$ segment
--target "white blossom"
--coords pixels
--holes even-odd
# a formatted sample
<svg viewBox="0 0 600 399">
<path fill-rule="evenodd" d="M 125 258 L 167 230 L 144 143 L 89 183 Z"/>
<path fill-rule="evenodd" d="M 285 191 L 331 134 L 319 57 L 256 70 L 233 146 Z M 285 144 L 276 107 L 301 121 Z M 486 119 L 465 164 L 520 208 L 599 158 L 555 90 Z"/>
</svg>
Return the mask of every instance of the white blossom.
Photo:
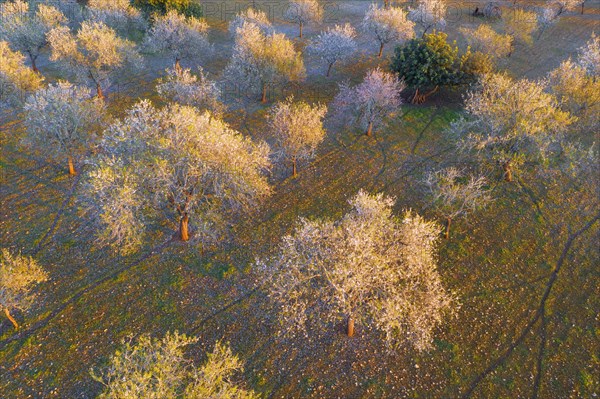
<svg viewBox="0 0 600 399">
<path fill-rule="evenodd" d="M 309 45 L 306 49 L 309 53 L 318 57 L 327 63 L 327 76 L 330 76 L 331 69 L 336 62 L 340 62 L 350 58 L 357 50 L 357 45 L 355 39 L 356 33 L 353 27 L 348 23 L 344 25 L 336 25 L 317 36 Z"/>
<path fill-rule="evenodd" d="M 578 59 L 577 60 L 580 65 L 588 70 L 590 74 L 596 76 L 600 76 L 600 37 L 593 33 L 590 40 L 586 44 L 586 45 L 579 49 Z"/>
<path fill-rule="evenodd" d="M 285 333 L 293 334 L 304 331 L 331 328 L 344 319 L 348 324 L 348 334 L 352 335 L 355 321 L 363 331 L 379 330 L 391 347 L 407 344 L 418 350 L 428 349 L 432 342 L 434 329 L 442 323 L 445 314 L 450 313 L 455 306 L 452 296 L 444 288 L 436 268 L 437 246 L 440 227 L 410 211 L 406 212 L 399 220 L 392 213 L 393 199 L 379 194 L 373 196 L 361 191 L 350 202 L 352 209 L 337 221 L 301 219 L 293 234 L 283 237 L 276 254 L 271 258 L 257 262 L 259 272 L 268 282 L 269 297 L 278 304 L 280 317 Z"/>
<path fill-rule="evenodd" d="M 296 166 L 297 160 L 306 160 L 314 157 L 317 146 L 323 141 L 326 132 L 323 127 L 323 119 L 327 111 L 327 107 L 323 105 L 317 105 L 313 106 L 301 101 L 294 101 L 293 96 L 274 105 L 269 116 L 270 128 L 275 138 L 276 143 L 275 150 L 279 152 L 279 157 L 287 161 L 291 161 L 293 168 L 293 176 L 296 177 Z"/>
<path fill-rule="evenodd" d="M 145 42 L 147 47 L 153 51 L 164 53 L 172 59 L 176 68 L 180 68 L 180 60 L 191 60 L 195 61 L 205 59 L 213 51 L 207 39 L 208 24 L 204 21 L 206 20 L 193 17 L 187 17 L 174 10 L 170 10 L 163 16 L 158 16 L 149 32 Z"/>
<path fill-rule="evenodd" d="M 299 37 L 303 37 L 303 28 L 307 23 L 314 22 L 321 22 L 323 15 L 323 9 L 317 0 L 291 0 L 284 14 L 284 17 L 291 22 L 299 25 Z"/>
<path fill-rule="evenodd" d="M 229 24 L 229 31 L 232 35 L 236 35 L 238 29 L 242 27 L 244 23 L 248 23 L 256 25 L 262 32 L 264 34 L 270 34 L 274 33 L 273 27 L 266 13 L 262 11 L 256 10 L 252 8 L 248 8 L 247 10 L 236 15 L 236 16 Z"/>
<path fill-rule="evenodd" d="M 128 33 L 131 29 L 144 30 L 146 27 L 146 23 L 140 11 L 132 6 L 130 0 L 89 0 L 87 4 L 87 9 L 90 15 L 90 20 L 97 22 L 101 22 L 121 33 Z"/>
<path fill-rule="evenodd" d="M 378 68 L 377 69 L 368 71 L 363 82 L 356 86 L 352 87 L 345 83 L 340 85 L 340 89 L 338 94 L 335 98 L 333 107 L 336 111 L 336 116 L 344 119 L 350 117 L 357 121 L 365 129 L 367 135 L 371 135 L 373 129 L 379 125 L 387 114 L 398 109 L 401 104 L 400 92 L 405 88 L 404 83 L 398 80 L 395 74 L 385 72 Z"/>
<path fill-rule="evenodd" d="M 401 43 L 414 37 L 414 23 L 407 18 L 407 13 L 400 8 L 394 7 L 386 8 L 382 8 L 372 3 L 364 18 L 362 24 L 362 28 L 365 33 L 375 39 L 380 44 L 379 56 L 382 56 L 384 46 L 389 43 L 399 42 Z"/>
<path fill-rule="evenodd" d="M 164 221 L 179 225 L 179 236 L 184 242 L 191 238 L 204 245 L 217 243 L 238 214 L 250 212 L 271 191 L 264 174 L 270 166 L 268 145 L 256 143 L 238 133 L 207 111 L 201 113 L 192 107 L 173 104 L 161 110 L 156 109 L 146 100 L 139 103 L 129 111 L 125 119 L 112 125 L 103 135 L 102 152 L 90 177 L 86 190 L 86 199 L 96 211 L 101 228 L 99 239 L 101 243 L 110 243 L 125 253 L 135 251 L 142 243 L 147 221 Z M 188 234 L 188 219 L 193 224 L 192 234 Z"/>
<path fill-rule="evenodd" d="M 40 87 L 43 81 L 42 77 L 24 64 L 25 57 L 19 52 L 12 51 L 6 41 L 0 41 L 0 104 L 21 105 L 27 95 Z"/>
<path fill-rule="evenodd" d="M 14 1 L 3 3 L 0 9 L 0 40 L 8 41 L 11 47 L 15 50 L 27 55 L 32 65 L 33 70 L 37 71 L 36 61 L 41 51 L 47 44 L 47 35 L 50 30 L 65 23 L 67 18 L 58 10 L 52 6 L 44 4 L 39 4 L 35 10 L 29 8 L 29 4 L 21 0 L 14 0 Z"/>
<path fill-rule="evenodd" d="M 431 29 L 443 29 L 446 25 L 445 17 L 447 10 L 446 4 L 444 0 L 418 0 L 416 8 L 409 8 L 409 14 L 408 12 L 409 19 L 413 21 L 423 29 L 423 35 Z"/>
</svg>

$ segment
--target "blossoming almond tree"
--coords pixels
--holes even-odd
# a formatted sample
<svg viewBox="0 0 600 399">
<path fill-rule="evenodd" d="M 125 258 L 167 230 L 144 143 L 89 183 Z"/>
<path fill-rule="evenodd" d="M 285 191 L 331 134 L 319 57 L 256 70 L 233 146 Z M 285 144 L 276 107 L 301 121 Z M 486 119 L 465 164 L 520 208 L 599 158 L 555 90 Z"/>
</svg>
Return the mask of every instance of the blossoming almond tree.
<svg viewBox="0 0 600 399">
<path fill-rule="evenodd" d="M 485 207 L 492 200 L 486 188 L 487 184 L 487 180 L 481 176 L 467 175 L 464 171 L 451 167 L 435 172 L 431 172 L 427 174 L 424 181 L 433 206 L 446 220 L 444 236 L 448 240 L 452 221 L 460 216 L 465 216 L 470 213 L 477 211 Z"/>
<path fill-rule="evenodd" d="M 262 11 L 256 10 L 252 8 L 248 8 L 247 10 L 236 15 L 236 16 L 229 24 L 229 32 L 235 36 L 237 32 L 238 28 L 240 28 L 246 23 L 250 23 L 255 25 L 265 34 L 270 34 L 274 32 L 273 27 L 266 13 Z"/>
<path fill-rule="evenodd" d="M 297 160 L 310 159 L 314 157 L 317 146 L 323 141 L 326 132 L 323 126 L 323 119 L 327 111 L 327 107 L 323 105 L 317 105 L 313 106 L 302 101 L 295 102 L 292 96 L 284 101 L 276 104 L 272 109 L 269 118 L 271 132 L 275 136 L 276 146 L 276 150 L 280 158 L 292 161 L 293 178 L 297 176 Z"/>
<path fill-rule="evenodd" d="M 405 87 L 403 82 L 399 81 L 395 74 L 385 72 L 378 68 L 374 70 L 368 71 L 363 82 L 356 86 L 352 87 L 345 83 L 340 85 L 340 89 L 334 100 L 333 107 L 337 118 L 347 121 L 349 117 L 358 122 L 365 130 L 366 136 L 371 136 L 374 128 L 379 125 L 386 114 L 396 110 L 400 107 L 401 103 L 400 93 Z"/>
<path fill-rule="evenodd" d="M 191 236 L 187 224 L 191 219 L 195 230 L 192 238 L 203 245 L 217 242 L 238 214 L 250 211 L 271 191 L 264 174 L 270 166 L 268 145 L 261 143 L 255 143 L 232 129 L 208 112 L 201 113 L 192 107 L 173 104 L 161 110 L 155 108 L 146 100 L 134 106 L 123 120 L 112 125 L 104 134 L 103 151 L 90 175 L 86 190 L 86 199 L 96 211 L 100 225 L 100 241 L 114 245 L 124 253 L 133 252 L 141 245 L 144 231 L 150 221 L 164 221 L 179 225 L 178 234 L 181 241 L 188 241 Z"/>
<path fill-rule="evenodd" d="M 349 58 L 357 51 L 357 45 L 355 39 L 356 33 L 353 27 L 348 23 L 344 25 L 336 25 L 317 36 L 309 45 L 307 49 L 309 53 L 315 55 L 327 63 L 327 71 L 326 76 L 329 77 L 334 64 Z"/>
<path fill-rule="evenodd" d="M 321 22 L 323 15 L 323 9 L 317 0 L 291 0 L 283 17 L 294 23 L 299 25 L 299 37 L 303 38 L 303 28 L 307 23 L 312 22 L 316 23 Z"/>
<path fill-rule="evenodd" d="M 87 9 L 90 15 L 90 20 L 97 22 L 102 22 L 108 26 L 123 34 L 129 33 L 132 29 L 143 30 L 146 28 L 146 23 L 140 11 L 132 6 L 130 0 L 89 0 L 87 4 Z"/>
<path fill-rule="evenodd" d="M 208 79 L 200 66 L 197 75 L 191 73 L 190 69 L 181 69 L 171 68 L 167 70 L 166 77 L 160 79 L 157 89 L 158 93 L 165 99 L 184 105 L 192 106 L 200 110 L 209 110 L 214 115 L 221 116 L 225 109 L 225 105 L 219 101 L 221 93 L 215 82 Z"/>
<path fill-rule="evenodd" d="M 455 305 L 451 294 L 444 288 L 436 267 L 436 254 L 440 227 L 409 211 L 399 219 L 392 214 L 393 199 L 379 194 L 373 196 L 361 191 L 350 201 L 352 209 L 337 221 L 301 219 L 293 234 L 283 237 L 275 256 L 257 263 L 260 276 L 266 280 L 270 298 L 278 304 L 281 322 L 286 333 L 304 333 L 308 327 L 325 330 L 345 319 L 347 326 L 347 335 L 353 337 L 356 323 L 365 329 L 378 330 L 384 334 L 386 342 L 392 347 L 407 343 L 419 351 L 430 347 L 433 337 L 433 330 L 442 323 L 445 314 L 452 312 Z"/>
<path fill-rule="evenodd" d="M 384 46 L 391 42 L 403 42 L 414 37 L 414 23 L 408 19 L 405 11 L 400 8 L 393 7 L 385 8 L 381 8 L 375 4 L 372 4 L 364 17 L 362 24 L 362 28 L 365 33 L 375 39 L 380 44 L 378 56 L 382 57 Z"/>
<path fill-rule="evenodd" d="M 166 54 L 174 61 L 174 65 L 176 69 L 181 69 L 180 60 L 192 60 L 196 61 L 204 59 L 209 55 L 212 50 L 207 38 L 208 24 L 202 19 L 191 17 L 187 17 L 172 9 L 163 16 L 158 16 L 155 21 L 146 38 L 145 44 L 150 50 Z"/>
<path fill-rule="evenodd" d="M 51 60 L 60 62 L 81 81 L 94 87 L 99 98 L 104 99 L 104 92 L 114 78 L 127 67 L 139 68 L 143 60 L 138 53 L 133 42 L 118 37 L 115 31 L 103 23 L 84 21 L 75 35 L 71 33 L 68 28 L 63 26 L 56 28 L 49 32 L 48 38 L 52 52 Z"/>
<path fill-rule="evenodd" d="M 97 132 L 105 114 L 105 107 L 103 101 L 92 97 L 89 89 L 75 86 L 67 82 L 60 82 L 45 88 L 41 89 L 27 99 L 24 107 L 26 124 L 28 133 L 26 142 L 59 162 L 68 161 L 68 170 L 70 175 L 76 175 L 75 165 L 84 157 L 89 154 L 97 139 Z"/>
<path fill-rule="evenodd" d="M 243 370 L 242 363 L 227 345 L 217 342 L 212 352 L 208 353 L 208 357 L 205 363 L 199 367 L 195 367 L 185 355 L 185 348 L 196 343 L 198 339 L 181 334 L 168 332 L 161 340 L 142 335 L 135 344 L 131 340 L 124 342 L 123 348 L 111 356 L 108 367 L 99 375 L 92 369 L 91 374 L 93 379 L 103 384 L 104 388 L 98 399 L 135 399 L 144 398 L 151 399 L 188 398 L 259 399 L 258 395 L 252 391 L 243 389 L 231 381 L 233 374 Z"/>
<path fill-rule="evenodd" d="M 490 25 L 484 24 L 480 24 L 476 29 L 463 27 L 459 28 L 460 32 L 464 35 L 468 43 L 474 51 L 478 51 L 491 56 L 496 59 L 508 57 L 511 55 L 513 47 L 513 37 L 507 34 L 498 34 Z"/>
<path fill-rule="evenodd" d="M 557 139 L 577 118 L 560 109 L 557 99 L 551 94 L 546 92 L 545 82 L 522 79 L 516 81 L 504 74 L 489 74 L 481 78 L 481 86 L 467 93 L 465 108 L 473 119 L 467 122 L 460 121 L 453 125 L 453 129 L 463 134 L 461 148 L 465 150 L 473 150 L 484 159 L 498 163 L 503 167 L 505 181 L 512 181 L 513 169 L 527 159 L 542 159 L 545 155 L 548 144 Z"/>
<path fill-rule="evenodd" d="M 578 56 L 578 63 L 588 71 L 592 76 L 596 76 L 600 75 L 600 37 L 593 33 L 590 40 L 583 47 L 579 49 Z"/>
<path fill-rule="evenodd" d="M 0 9 L 0 40 L 4 40 L 8 41 L 12 49 L 26 54 L 29 58 L 33 71 L 38 71 L 36 61 L 42 49 L 48 44 L 47 39 L 47 35 L 50 30 L 63 24 L 67 21 L 65 16 L 53 6 L 45 4 L 38 4 L 36 10 L 30 10 L 29 3 L 19 0 L 15 0 L 9 2 L 3 3 Z"/>
<path fill-rule="evenodd" d="M 25 58 L 21 53 L 12 51 L 6 41 L 0 41 L 0 104 L 21 105 L 28 94 L 36 90 L 42 85 L 43 77 L 24 65 Z"/>
<path fill-rule="evenodd" d="M 33 290 L 36 284 L 42 283 L 48 279 L 48 275 L 38 264 L 33 258 L 11 253 L 8 249 L 3 248 L 0 252 L 0 305 L 3 309 L 5 314 L 15 328 L 19 328 L 19 325 L 10 312 L 12 309 L 27 310 L 35 303 L 36 296 Z"/>
<path fill-rule="evenodd" d="M 261 92 L 261 102 L 265 103 L 267 99 L 267 90 L 269 85 L 294 81 L 301 81 L 305 76 L 305 68 L 300 53 L 295 50 L 293 43 L 282 34 L 277 33 L 265 35 L 257 25 L 247 22 L 237 30 L 235 43 L 231 60 L 224 72 L 229 81 L 245 89 Z"/>
<path fill-rule="evenodd" d="M 417 6 L 414 8 L 409 8 L 408 18 L 423 28 L 422 37 L 431 29 L 443 29 L 446 25 L 445 17 L 447 12 L 446 4 L 444 0 L 418 0 Z"/>
</svg>

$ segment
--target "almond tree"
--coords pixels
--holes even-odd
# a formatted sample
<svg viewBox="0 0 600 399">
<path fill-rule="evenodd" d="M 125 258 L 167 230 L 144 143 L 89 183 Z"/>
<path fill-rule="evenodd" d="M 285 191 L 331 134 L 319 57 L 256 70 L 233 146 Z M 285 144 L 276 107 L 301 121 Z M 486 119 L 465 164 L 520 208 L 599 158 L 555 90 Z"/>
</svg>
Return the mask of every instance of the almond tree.
<svg viewBox="0 0 600 399">
<path fill-rule="evenodd" d="M 531 81 L 526 79 L 514 80 L 504 74 L 490 74 L 482 77 L 480 87 L 469 92 L 465 100 L 466 109 L 472 119 L 467 122 L 461 120 L 452 126 L 457 132 L 463 135 L 461 149 L 472 150 L 485 160 L 496 162 L 503 167 L 505 181 L 512 181 L 513 170 L 526 160 L 539 160 L 544 158 L 549 144 L 557 139 L 577 119 L 560 109 L 557 99 L 551 94 L 546 92 L 545 82 Z"/>
<path fill-rule="evenodd" d="M 335 98 L 333 107 L 336 111 L 336 116 L 343 120 L 349 117 L 358 122 L 365 130 L 366 136 L 371 136 L 374 128 L 378 126 L 387 114 L 396 110 L 400 107 L 401 103 L 400 93 L 405 87 L 403 82 L 399 81 L 395 74 L 385 72 L 378 68 L 374 70 L 368 71 L 363 82 L 356 86 L 351 87 L 346 83 L 341 84 L 339 92 Z"/>
<path fill-rule="evenodd" d="M 71 33 L 68 28 L 63 26 L 56 28 L 49 32 L 48 38 L 52 52 L 51 60 L 58 61 L 71 72 L 75 74 L 78 80 L 94 87 L 99 98 L 104 99 L 104 92 L 112 80 L 127 67 L 141 67 L 142 60 L 135 48 L 134 43 L 117 36 L 115 31 L 103 23 L 84 21 L 75 35 Z"/>
<path fill-rule="evenodd" d="M 269 116 L 270 129 L 275 138 L 277 155 L 281 158 L 292 162 L 293 177 L 297 177 L 297 161 L 312 159 L 315 155 L 316 148 L 323 140 L 326 133 L 323 127 L 323 119 L 327 111 L 327 107 L 323 105 L 318 105 L 312 106 L 305 102 L 301 101 L 295 102 L 293 97 L 289 97 L 286 101 L 280 102 L 274 105 Z"/>
<path fill-rule="evenodd" d="M 458 29 L 464 35 L 468 43 L 474 51 L 478 51 L 491 56 L 496 59 L 508 57 L 511 55 L 513 46 L 513 37 L 507 34 L 500 34 L 495 31 L 488 24 L 480 24 L 476 29 L 462 27 Z"/>
<path fill-rule="evenodd" d="M 422 35 L 424 35 L 431 29 L 443 29 L 446 25 L 445 17 L 446 15 L 446 5 L 444 0 L 418 0 L 416 8 L 409 8 L 408 18 L 413 21 L 423 29 Z"/>
<path fill-rule="evenodd" d="M 243 371 L 242 363 L 227 345 L 217 342 L 203 365 L 196 368 L 185 355 L 185 348 L 197 343 L 198 339 L 181 334 L 168 332 L 162 339 L 151 338 L 147 335 L 142 335 L 135 344 L 131 340 L 123 342 L 123 347 L 111 356 L 108 367 L 99 376 L 92 368 L 91 373 L 93 379 L 103 384 L 104 390 L 97 398 L 104 399 L 155 399 L 188 398 L 259 399 L 258 395 L 252 391 L 244 389 L 232 382 L 232 375 Z"/>
<path fill-rule="evenodd" d="M 242 88 L 252 90 L 261 93 L 261 102 L 265 103 L 267 99 L 267 89 L 269 85 L 302 80 L 305 76 L 305 69 L 300 53 L 296 51 L 292 42 L 286 38 L 284 34 L 264 34 L 257 25 L 250 23 L 244 23 L 242 27 L 237 30 L 235 43 L 231 60 L 226 69 L 225 74 L 229 81 L 238 85 Z"/>
<path fill-rule="evenodd" d="M 380 45 L 378 56 L 382 57 L 384 46 L 391 42 L 403 42 L 414 37 L 414 23 L 407 19 L 407 15 L 405 11 L 400 8 L 392 7 L 386 8 L 382 8 L 372 3 L 364 18 L 362 24 L 362 28 L 365 33 L 375 39 Z"/>
<path fill-rule="evenodd" d="M 50 157 L 60 162 L 68 161 L 68 168 L 70 176 L 76 174 L 75 164 L 89 154 L 97 138 L 96 133 L 105 113 L 104 103 L 100 99 L 92 97 L 89 89 L 75 86 L 67 82 L 60 82 L 45 88 L 41 89 L 27 99 L 24 107 L 26 124 L 28 133 L 26 142 Z"/>
<path fill-rule="evenodd" d="M 276 254 L 269 259 L 259 261 L 257 265 L 261 277 L 268 281 L 269 296 L 279 307 L 280 318 L 286 334 L 305 333 L 309 329 L 316 330 L 331 328 L 345 319 L 347 326 L 347 335 L 352 337 L 357 323 L 365 329 L 381 331 L 390 347 L 407 343 L 420 351 L 431 346 L 434 329 L 442 323 L 445 314 L 450 313 L 454 305 L 452 295 L 445 290 L 436 269 L 437 245 L 440 229 L 436 224 L 425 220 L 411 211 L 405 212 L 400 219 L 391 214 L 394 200 L 381 194 L 373 195 L 360 191 L 350 202 L 352 209 L 340 219 L 334 221 L 301 219 L 293 234 L 283 237 Z"/>
<path fill-rule="evenodd" d="M 87 3 L 87 9 L 90 15 L 90 20 L 97 22 L 101 22 L 121 33 L 128 33 L 132 29 L 136 29 L 141 30 L 145 29 L 146 25 L 145 21 L 140 11 L 132 6 L 130 0 L 89 0 Z"/>
<path fill-rule="evenodd" d="M 248 8 L 247 10 L 236 15 L 236 16 L 229 24 L 229 32 L 235 36 L 237 32 L 238 28 L 240 28 L 246 23 L 253 24 L 257 26 L 264 34 L 271 34 L 274 32 L 273 27 L 266 13 L 262 11 L 256 10 L 252 8 Z"/>
<path fill-rule="evenodd" d="M 146 46 L 152 51 L 163 53 L 173 59 L 175 68 L 180 69 L 180 60 L 192 60 L 196 61 L 204 59 L 212 50 L 207 38 L 208 25 L 205 20 L 193 17 L 187 17 L 172 9 L 163 16 L 158 16 L 149 32 L 145 42 Z"/>
<path fill-rule="evenodd" d="M 351 57 L 357 51 L 357 45 L 355 39 L 356 33 L 354 29 L 350 24 L 346 23 L 345 25 L 336 25 L 317 36 L 309 45 L 307 49 L 309 53 L 318 57 L 327 63 L 327 71 L 326 76 L 329 77 L 333 66 L 336 62 L 345 60 Z"/>
<path fill-rule="evenodd" d="M 0 41 L 0 104 L 5 103 L 15 105 L 21 105 L 25 97 L 30 93 L 41 87 L 43 81 L 42 77 L 24 64 L 25 57 L 19 52 L 12 51 L 6 41 Z"/>
<path fill-rule="evenodd" d="M 586 45 L 579 49 L 578 58 L 578 63 L 588 71 L 592 76 L 596 76 L 600 75 L 600 37 L 593 33 L 590 40 L 586 44 Z"/>
<path fill-rule="evenodd" d="M 44 4 L 38 4 L 35 12 L 29 8 L 29 4 L 21 0 L 15 0 L 9 2 L 3 3 L 0 9 L 0 18 L 2 22 L 0 25 L 0 40 L 8 41 L 12 49 L 26 54 L 29 58 L 33 71 L 38 72 L 36 61 L 42 49 L 48 44 L 47 39 L 48 32 L 54 28 L 66 22 L 66 17 L 58 10 L 52 6 Z"/>
<path fill-rule="evenodd" d="M 208 111 L 201 113 L 192 107 L 173 104 L 161 110 L 156 109 L 146 100 L 139 103 L 130 110 L 124 120 L 113 124 L 104 134 L 102 153 L 90 175 L 86 190 L 86 199 L 96 211 L 101 228 L 99 238 L 101 242 L 111 244 L 125 253 L 133 252 L 142 245 L 145 228 L 151 221 L 163 221 L 179 225 L 178 235 L 183 242 L 191 238 L 188 223 L 192 219 L 194 241 L 204 245 L 217 242 L 228 227 L 240 214 L 250 212 L 270 191 L 264 172 L 270 167 L 268 146 L 263 143 L 256 143 L 230 128 Z"/>
<path fill-rule="evenodd" d="M 491 200 L 486 187 L 488 182 L 484 177 L 471 175 L 466 175 L 464 171 L 452 167 L 435 172 L 428 173 L 424 181 L 433 206 L 446 220 L 445 225 L 444 238 L 449 239 L 450 228 L 452 221 L 459 217 L 475 212 L 485 207 Z"/>
<path fill-rule="evenodd" d="M 291 0 L 285 13 L 284 18 L 299 25 L 299 37 L 303 38 L 303 28 L 305 24 L 312 22 L 318 23 L 321 22 L 323 15 L 323 9 L 317 0 Z"/>
<path fill-rule="evenodd" d="M 591 74 L 588 69 L 584 68 L 581 64 L 581 60 L 577 63 L 568 59 L 549 74 L 549 85 L 552 91 L 556 96 L 563 108 L 578 118 L 577 125 L 581 131 L 596 131 L 600 126 L 600 79 L 596 76 Z"/>
<path fill-rule="evenodd" d="M 527 11 L 519 8 L 515 8 L 503 15 L 502 22 L 505 33 L 513 37 L 512 46 L 514 49 L 514 44 L 518 42 L 530 46 L 533 44 L 533 34 L 538 28 L 538 17 L 536 13 L 531 11 Z"/>
<path fill-rule="evenodd" d="M 190 69 L 181 69 L 171 68 L 166 70 L 166 77 L 160 79 L 157 89 L 158 93 L 165 99 L 179 104 L 192 106 L 200 110 L 209 110 L 214 115 L 221 116 L 225 109 L 225 105 L 219 101 L 221 93 L 215 82 L 208 79 L 200 66 L 197 75 L 192 74 Z"/>
<path fill-rule="evenodd" d="M 36 296 L 33 290 L 36 285 L 48 280 L 48 275 L 38 264 L 33 258 L 11 253 L 8 249 L 3 248 L 0 252 L 0 305 L 3 309 L 5 314 L 17 330 L 19 325 L 9 311 L 16 309 L 23 311 L 30 309 L 35 303 Z"/>
</svg>

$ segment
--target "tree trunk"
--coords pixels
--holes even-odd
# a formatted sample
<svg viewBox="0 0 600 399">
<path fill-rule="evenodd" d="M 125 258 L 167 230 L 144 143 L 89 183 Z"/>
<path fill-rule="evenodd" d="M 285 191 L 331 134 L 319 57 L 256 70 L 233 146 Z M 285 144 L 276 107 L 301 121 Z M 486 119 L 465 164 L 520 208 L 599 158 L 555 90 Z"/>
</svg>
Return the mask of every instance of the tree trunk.
<svg viewBox="0 0 600 399">
<path fill-rule="evenodd" d="M 20 328 L 17 322 L 12 316 L 9 311 L 9 309 L 5 307 L 4 312 L 5 310 L 5 314 L 10 321 L 11 321 L 15 328 L 16 329 Z"/>
<path fill-rule="evenodd" d="M 73 176 L 77 174 L 75 170 L 73 159 L 71 156 L 68 156 L 68 163 L 69 173 L 72 177 Z"/>
<path fill-rule="evenodd" d="M 382 57 L 384 47 L 384 43 L 381 43 L 380 45 L 379 54 L 378 52 L 378 57 Z"/>
<path fill-rule="evenodd" d="M 418 104 L 419 102 L 419 89 L 417 88 L 415 92 L 414 96 L 411 102 L 413 104 Z"/>
<path fill-rule="evenodd" d="M 180 239 L 183 241 L 187 241 L 189 240 L 189 236 L 188 227 L 189 217 L 187 213 L 186 212 L 182 218 L 181 217 L 180 224 Z"/>
<path fill-rule="evenodd" d="M 294 156 L 292 163 L 293 169 L 293 173 L 292 177 L 295 178 L 297 177 L 297 161 L 295 157 Z"/>
<path fill-rule="evenodd" d="M 452 219 L 449 216 L 446 221 L 445 230 L 444 235 L 445 239 L 449 239 L 450 228 Z"/>
<path fill-rule="evenodd" d="M 330 77 L 330 74 L 334 63 L 330 63 L 328 67 L 328 69 L 326 75 L 328 77 Z"/>
<path fill-rule="evenodd" d="M 581 12 L 582 16 L 584 14 L 584 10 L 585 2 L 582 2 L 581 5 Z"/>
<path fill-rule="evenodd" d="M 354 333 L 354 321 L 352 317 L 353 316 L 348 316 L 347 321 L 347 336 L 349 337 L 353 337 Z"/>
<path fill-rule="evenodd" d="M 265 83 L 263 83 L 262 86 L 262 92 L 261 103 L 266 103 L 267 101 L 267 88 Z"/>
<path fill-rule="evenodd" d="M 512 170 L 510 162 L 508 161 L 503 164 L 504 176 L 505 181 L 510 182 L 512 182 Z"/>
<path fill-rule="evenodd" d="M 30 55 L 30 58 L 32 66 L 32 70 L 37 73 L 39 73 L 39 70 L 36 65 L 36 61 L 35 57 L 34 57 Z"/>
<path fill-rule="evenodd" d="M 302 38 L 303 36 L 303 23 L 301 23 L 299 24 L 300 28 L 299 33 L 299 37 Z"/>
<path fill-rule="evenodd" d="M 175 66 L 174 64 L 175 71 L 179 73 L 180 71 L 181 73 L 181 69 L 180 60 L 181 59 L 177 58 L 175 60 Z"/>
<path fill-rule="evenodd" d="M 102 89 L 99 83 L 96 83 L 97 95 L 98 98 L 104 100 L 105 98 L 104 94 L 103 93 Z"/>
<path fill-rule="evenodd" d="M 373 122 L 371 121 L 369 124 L 365 133 L 366 136 L 371 137 L 372 135 L 373 126 Z"/>
</svg>

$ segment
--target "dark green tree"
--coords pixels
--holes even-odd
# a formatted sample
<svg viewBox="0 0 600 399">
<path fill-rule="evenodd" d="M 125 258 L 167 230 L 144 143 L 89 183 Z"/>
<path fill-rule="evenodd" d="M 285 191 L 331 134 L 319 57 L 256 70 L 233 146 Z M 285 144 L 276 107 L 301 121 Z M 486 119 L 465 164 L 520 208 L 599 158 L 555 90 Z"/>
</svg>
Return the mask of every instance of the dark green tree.
<svg viewBox="0 0 600 399">
<path fill-rule="evenodd" d="M 175 10 L 187 16 L 202 17 L 202 7 L 197 0 L 133 0 L 133 5 L 149 15 L 156 12 L 163 14 L 171 10 Z"/>
<path fill-rule="evenodd" d="M 421 38 L 412 39 L 404 45 L 396 48 L 391 67 L 408 86 L 416 91 L 411 102 L 419 104 L 425 102 L 428 96 L 436 92 L 440 86 L 452 86 L 466 83 L 480 68 L 473 68 L 471 56 L 470 51 L 459 57 L 459 50 L 455 43 L 448 43 L 446 34 L 442 32 L 435 32 L 430 34 L 426 34 Z"/>
</svg>

